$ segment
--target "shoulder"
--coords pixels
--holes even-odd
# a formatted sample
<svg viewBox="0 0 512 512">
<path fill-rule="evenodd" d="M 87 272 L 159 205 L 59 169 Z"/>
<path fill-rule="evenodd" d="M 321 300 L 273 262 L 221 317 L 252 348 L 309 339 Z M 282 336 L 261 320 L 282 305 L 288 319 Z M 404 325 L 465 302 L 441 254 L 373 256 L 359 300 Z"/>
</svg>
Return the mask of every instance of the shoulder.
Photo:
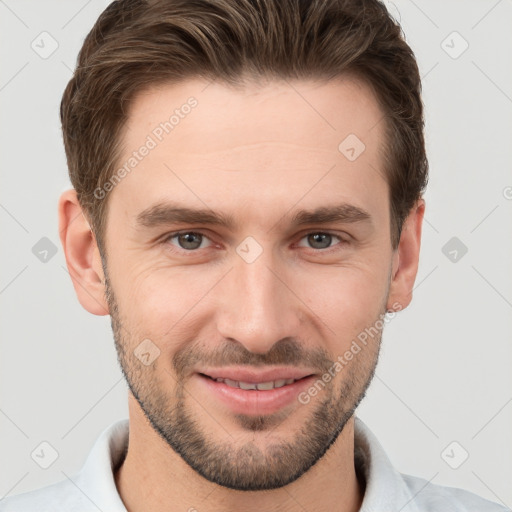
<svg viewBox="0 0 512 512">
<path fill-rule="evenodd" d="M 487 500 L 469 491 L 458 488 L 444 486 L 431 483 L 422 478 L 405 474 L 401 474 L 403 480 L 413 497 L 418 511 L 423 512 L 441 512 L 445 511 L 454 512 L 510 512 L 509 508 Z"/>
<path fill-rule="evenodd" d="M 397 510 L 404 512 L 512 512 L 509 508 L 485 499 L 473 493 L 462 489 L 435 484 L 423 478 L 402 473 L 395 468 L 377 438 L 364 422 L 360 418 L 355 417 L 354 429 L 355 443 L 354 448 L 355 466 L 366 481 L 366 489 L 361 512 Z"/>
<path fill-rule="evenodd" d="M 101 510 L 108 512 L 127 512 L 116 488 L 114 474 L 114 470 L 122 461 L 126 452 L 128 441 L 129 423 L 126 418 L 113 423 L 100 434 L 90 452 L 84 464 L 78 473 L 59 482 L 25 493 L 0 499 L 0 512 L 97 512 Z"/>
<path fill-rule="evenodd" d="M 95 505 L 87 499 L 70 480 L 65 480 L 60 482 L 38 489 L 18 495 L 6 497 L 0 501 L 0 512 L 85 512 L 92 511 L 97 512 Z"/>
</svg>

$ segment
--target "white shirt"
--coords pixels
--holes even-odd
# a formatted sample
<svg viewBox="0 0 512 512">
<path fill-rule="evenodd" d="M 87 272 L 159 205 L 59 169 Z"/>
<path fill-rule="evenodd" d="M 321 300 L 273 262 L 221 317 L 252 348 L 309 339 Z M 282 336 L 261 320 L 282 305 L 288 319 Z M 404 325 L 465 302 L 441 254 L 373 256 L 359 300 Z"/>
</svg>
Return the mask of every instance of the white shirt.
<svg viewBox="0 0 512 512">
<path fill-rule="evenodd" d="M 510 510 L 467 491 L 433 484 L 424 479 L 400 473 L 394 468 L 378 440 L 362 420 L 356 417 L 354 426 L 355 440 L 356 467 L 366 476 L 366 487 L 361 512 L 510 512 Z M 95 443 L 80 472 L 73 478 L 39 489 L 16 496 L 7 497 L 0 501 L 0 512 L 127 512 L 116 488 L 113 470 L 121 464 L 127 450 L 129 422 L 126 418 L 116 422 L 103 431 Z"/>
</svg>

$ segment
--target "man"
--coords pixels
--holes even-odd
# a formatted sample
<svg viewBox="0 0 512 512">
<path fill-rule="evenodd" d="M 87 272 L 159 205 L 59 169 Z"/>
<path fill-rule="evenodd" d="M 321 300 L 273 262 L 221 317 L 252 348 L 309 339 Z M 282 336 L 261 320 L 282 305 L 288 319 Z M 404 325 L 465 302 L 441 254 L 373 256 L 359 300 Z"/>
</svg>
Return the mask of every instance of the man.
<svg viewBox="0 0 512 512">
<path fill-rule="evenodd" d="M 114 424 L 101 435 L 77 478 L 2 501 L 1 511 L 262 511 L 425 511 L 430 510 L 497 511 L 506 509 L 465 491 L 438 486 L 396 471 L 371 431 L 354 414 L 374 375 L 385 320 L 410 304 L 418 264 L 427 174 L 419 75 L 414 56 L 382 4 L 376 1 L 216 0 L 124 1 L 111 3 L 85 40 L 75 74 L 64 93 L 61 107 L 64 141 L 73 188 L 62 195 L 59 205 L 61 239 L 78 299 L 87 312 L 110 316 L 120 363 L 129 386 L 129 420 Z"/>
</svg>

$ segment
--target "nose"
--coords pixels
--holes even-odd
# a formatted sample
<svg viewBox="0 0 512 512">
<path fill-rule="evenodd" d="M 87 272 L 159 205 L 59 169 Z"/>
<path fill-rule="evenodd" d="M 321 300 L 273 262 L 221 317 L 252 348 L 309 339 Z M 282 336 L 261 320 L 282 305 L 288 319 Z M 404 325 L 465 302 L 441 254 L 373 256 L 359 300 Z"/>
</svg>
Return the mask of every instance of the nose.
<svg viewBox="0 0 512 512">
<path fill-rule="evenodd" d="M 236 340 L 248 350 L 255 353 L 267 353 L 278 340 L 288 337 L 297 338 L 300 334 L 301 315 L 300 302 L 289 278 L 290 274 L 282 265 L 278 265 L 270 250 L 266 250 L 254 261 L 249 263 L 235 254 L 233 268 L 223 281 L 222 286 L 217 290 L 219 305 L 217 312 L 217 329 L 224 339 Z"/>
</svg>

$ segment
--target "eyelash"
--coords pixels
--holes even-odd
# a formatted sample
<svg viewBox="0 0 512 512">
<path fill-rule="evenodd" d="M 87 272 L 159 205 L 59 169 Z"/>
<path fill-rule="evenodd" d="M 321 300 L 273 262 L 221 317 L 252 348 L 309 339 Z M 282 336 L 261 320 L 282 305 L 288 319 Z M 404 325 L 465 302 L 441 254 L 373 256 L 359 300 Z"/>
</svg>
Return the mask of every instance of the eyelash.
<svg viewBox="0 0 512 512">
<path fill-rule="evenodd" d="M 209 240 L 213 243 L 207 235 L 199 231 L 183 230 L 167 234 L 162 241 L 162 243 L 172 247 L 172 251 L 184 253 L 198 253 L 201 248 L 187 250 L 169 243 L 173 239 L 184 234 L 193 234 L 198 235 Z M 339 240 L 339 243 L 324 249 L 316 249 L 308 246 L 308 249 L 317 253 L 328 253 L 335 249 L 338 245 L 342 246 L 348 244 L 349 242 L 338 234 L 328 231 L 311 231 L 304 234 L 300 239 L 301 241 L 311 235 L 316 234 L 321 234 L 328 235 Z"/>
</svg>

